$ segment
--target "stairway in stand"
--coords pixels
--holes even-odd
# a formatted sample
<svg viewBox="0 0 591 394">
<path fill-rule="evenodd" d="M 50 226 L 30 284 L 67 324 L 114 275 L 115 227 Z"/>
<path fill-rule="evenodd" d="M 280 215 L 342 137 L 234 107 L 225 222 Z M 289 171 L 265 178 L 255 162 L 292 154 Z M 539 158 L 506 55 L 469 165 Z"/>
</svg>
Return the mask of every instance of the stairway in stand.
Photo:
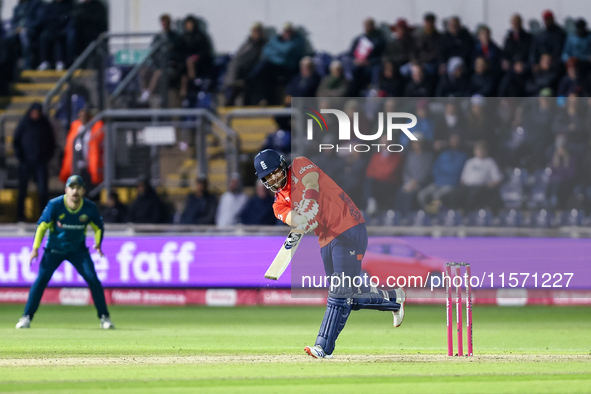
<svg viewBox="0 0 591 394">
<path fill-rule="evenodd" d="M 16 220 L 17 183 L 15 182 L 18 178 L 18 161 L 14 154 L 13 145 L 13 136 L 20 119 L 24 116 L 32 103 L 36 102 L 43 103 L 47 94 L 56 84 L 61 77 L 66 74 L 66 71 L 44 70 L 45 71 L 27 70 L 21 73 L 19 82 L 12 84 L 13 95 L 0 97 L 0 116 L 6 115 L 4 126 L 4 153 L 7 184 L 2 185 L 0 192 L 0 222 L 8 222 Z M 28 220 L 35 221 L 40 213 L 38 205 L 35 197 L 35 193 L 31 193 L 35 188 L 32 181 L 29 186 L 30 193 L 25 202 L 25 214 Z M 56 176 L 50 173 L 49 186 L 50 190 L 63 187 Z"/>
</svg>

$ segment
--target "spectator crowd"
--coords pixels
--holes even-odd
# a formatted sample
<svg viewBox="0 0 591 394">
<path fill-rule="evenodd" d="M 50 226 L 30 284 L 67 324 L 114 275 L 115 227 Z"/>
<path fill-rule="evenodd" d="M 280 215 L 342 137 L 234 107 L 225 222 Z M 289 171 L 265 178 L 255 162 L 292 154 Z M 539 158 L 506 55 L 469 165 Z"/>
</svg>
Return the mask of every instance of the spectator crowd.
<svg viewBox="0 0 591 394">
<path fill-rule="evenodd" d="M 309 99 L 302 106 L 339 109 L 348 114 L 350 119 L 357 118 L 360 130 L 368 130 L 366 136 L 380 129 L 378 113 L 399 112 L 416 114 L 417 124 L 408 130 L 418 139 L 412 142 L 405 133 L 395 129 L 390 141 L 385 129 L 379 141 L 368 142 L 353 136 L 351 141 L 337 140 L 336 134 L 314 133 L 312 141 L 307 141 L 305 154 L 339 184 L 369 217 L 382 218 L 389 211 L 404 215 L 409 212 L 422 211 L 434 217 L 451 209 L 465 215 L 482 210 L 495 217 L 509 210 L 591 211 L 591 183 L 589 177 L 591 150 L 591 100 L 571 95 L 565 98 L 552 98 L 546 89 L 537 97 L 521 97 L 488 98 L 479 95 L 463 98 L 390 98 L 379 99 L 333 98 Z M 335 116 L 325 116 L 329 129 L 338 129 Z M 401 153 L 391 153 L 384 147 L 397 143 L 395 150 L 404 147 Z"/>
<path fill-rule="evenodd" d="M 0 87 L 0 92 L 5 95 L 8 91 L 8 83 L 16 78 L 19 70 L 37 68 L 41 70 L 52 68 L 59 70 L 69 67 L 78 55 L 94 40 L 102 33 L 108 31 L 108 18 L 107 9 L 104 2 L 100 0 L 53 0 L 48 2 L 40 0 L 19 0 L 13 11 L 13 15 L 9 22 L 0 29 L 0 68 L 3 72 Z"/>
<path fill-rule="evenodd" d="M 175 212 L 173 207 L 158 195 L 147 179 L 140 179 L 137 188 L 137 197 L 127 206 L 121 203 L 116 192 L 110 192 L 106 206 L 102 206 L 102 213 L 105 223 L 150 223 L 154 224 L 173 223 L 188 225 L 215 225 L 223 227 L 239 224 L 250 225 L 274 225 L 280 223 L 275 217 L 272 209 L 273 197 L 267 189 L 260 183 L 256 185 L 254 194 L 250 197 L 243 192 L 240 176 L 233 173 L 228 191 L 218 197 L 209 190 L 207 178 L 197 178 L 195 191 L 187 196 L 184 207 L 181 212 Z"/>
<path fill-rule="evenodd" d="M 333 108 L 332 98 L 352 97 L 340 107 L 352 118 L 357 113 L 360 130 L 376 130 L 376 112 L 410 111 L 418 116 L 414 131 L 419 141 L 411 141 L 402 133 L 395 142 L 405 147 L 403 154 L 376 153 L 364 156 L 355 151 L 305 152 L 310 158 L 340 184 L 369 217 L 381 217 L 387 212 L 415 212 L 419 210 L 436 215 L 451 208 L 466 214 L 484 209 L 496 214 L 509 208 L 591 209 L 591 180 L 589 176 L 591 128 L 591 94 L 591 34 L 583 17 L 561 27 L 550 10 L 542 12 L 543 28 L 527 31 L 520 15 L 512 15 L 503 43 L 494 43 L 490 28 L 482 23 L 474 32 L 465 27 L 459 17 L 453 16 L 444 21 L 444 30 L 439 30 L 435 14 L 425 14 L 421 26 L 413 26 L 401 18 L 386 30 L 370 17 L 363 22 L 363 29 L 343 53 L 314 52 L 304 29 L 287 22 L 277 34 L 258 22 L 253 24 L 246 39 L 233 55 L 215 56 L 213 43 L 202 20 L 190 15 L 177 24 L 166 14 L 160 17 L 162 31 L 154 40 L 153 45 L 164 43 L 166 64 L 154 57 L 140 72 L 138 102 L 148 102 L 165 74 L 170 87 L 177 89 L 184 106 L 195 106 L 195 92 L 218 92 L 226 105 L 291 105 L 292 97 L 319 98 L 318 108 Z M 107 11 L 101 0 L 52 0 L 20 0 L 0 42 L 0 69 L 10 76 L 15 68 L 62 69 L 69 66 L 87 44 L 107 29 Z M 272 196 L 258 183 L 251 198 L 244 194 L 240 177 L 235 174 L 229 182 L 229 190 L 218 198 L 208 190 L 207 179 L 198 179 L 195 192 L 187 197 L 185 208 L 176 214 L 145 179 L 139 182 L 137 199 L 126 208 L 113 192 L 104 211 L 106 220 L 114 222 L 208 224 L 275 224 L 271 209 Z M 20 162 L 19 178 L 22 190 L 32 176 L 37 180 L 42 202 L 47 199 L 47 163 L 52 155 L 55 142 L 45 130 L 51 127 L 38 107 L 32 107 L 16 130 L 15 150 Z M 82 111 L 68 133 L 60 179 L 80 172 L 92 186 L 102 183 L 102 122 L 88 130 L 83 126 L 91 119 L 88 111 Z M 276 118 L 277 128 L 260 146 L 290 154 L 291 125 L 288 119 Z M 384 98 L 375 109 L 368 109 L 354 97 Z M 47 144 L 26 142 L 33 134 L 47 139 Z M 22 202 L 19 197 L 19 219 L 22 215 Z M 326 136 L 322 143 L 336 143 Z"/>
<path fill-rule="evenodd" d="M 342 53 L 334 54 L 313 50 L 304 28 L 288 23 L 276 34 L 258 22 L 253 24 L 245 41 L 233 55 L 217 57 L 212 67 L 213 45 L 196 46 L 184 51 L 182 43 L 173 46 L 171 59 L 175 59 L 188 82 L 200 87 L 204 79 L 219 80 L 219 90 L 224 96 L 224 105 L 234 105 L 240 96 L 244 105 L 289 104 L 292 97 L 466 97 L 477 95 L 488 97 L 536 97 L 543 89 L 550 89 L 553 96 L 587 96 L 591 91 L 590 63 L 591 55 L 591 36 L 585 19 L 569 20 L 568 26 L 561 27 L 550 10 L 542 12 L 543 28 L 528 33 L 519 14 L 514 14 L 502 44 L 497 44 L 492 38 L 490 28 L 482 23 L 473 33 L 463 26 L 459 17 L 453 16 L 444 21 L 444 31 L 437 30 L 437 17 L 431 13 L 424 15 L 423 26 L 412 26 L 404 19 L 400 19 L 386 31 L 371 18 L 364 20 L 363 30 L 352 42 L 350 48 Z M 196 57 L 207 64 L 193 72 L 188 64 Z M 180 84 L 181 96 L 187 95 L 186 83 Z M 187 17 L 182 34 L 187 35 Z M 170 34 L 169 29 L 163 28 L 163 34 Z M 205 31 L 200 31 L 205 37 L 209 37 Z"/>
</svg>

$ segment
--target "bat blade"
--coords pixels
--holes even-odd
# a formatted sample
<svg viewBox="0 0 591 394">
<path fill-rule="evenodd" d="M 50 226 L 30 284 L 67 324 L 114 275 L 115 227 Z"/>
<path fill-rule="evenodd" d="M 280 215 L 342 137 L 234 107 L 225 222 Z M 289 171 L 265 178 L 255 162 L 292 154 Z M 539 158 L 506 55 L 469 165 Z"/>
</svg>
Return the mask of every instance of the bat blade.
<svg viewBox="0 0 591 394">
<path fill-rule="evenodd" d="M 278 280 L 287 268 L 304 234 L 305 234 L 303 230 L 293 229 L 290 232 L 286 240 L 265 274 L 265 278 L 273 280 Z"/>
</svg>

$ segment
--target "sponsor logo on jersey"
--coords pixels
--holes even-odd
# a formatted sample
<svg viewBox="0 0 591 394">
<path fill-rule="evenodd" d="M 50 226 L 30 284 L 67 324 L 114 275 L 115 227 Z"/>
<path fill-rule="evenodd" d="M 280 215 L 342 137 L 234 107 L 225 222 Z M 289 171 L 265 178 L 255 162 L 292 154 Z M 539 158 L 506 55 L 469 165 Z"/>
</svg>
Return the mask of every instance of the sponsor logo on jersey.
<svg viewBox="0 0 591 394">
<path fill-rule="evenodd" d="M 296 184 L 299 182 L 299 179 L 292 174 L 292 181 L 295 185 Z"/>
<path fill-rule="evenodd" d="M 59 221 L 57 221 L 57 227 L 69 230 L 84 230 L 86 227 L 86 225 L 76 225 L 64 224 Z"/>
<path fill-rule="evenodd" d="M 305 172 L 310 169 L 315 168 L 315 165 L 311 164 L 310 164 L 306 166 L 301 168 L 299 172 L 300 175 L 304 173 Z"/>
<path fill-rule="evenodd" d="M 84 214 L 79 217 L 79 221 L 84 223 L 84 222 L 88 221 L 88 216 Z"/>
<path fill-rule="evenodd" d="M 64 214 L 66 213 L 61 213 L 63 214 L 59 215 L 59 219 L 62 220 L 64 219 L 66 215 Z"/>
</svg>

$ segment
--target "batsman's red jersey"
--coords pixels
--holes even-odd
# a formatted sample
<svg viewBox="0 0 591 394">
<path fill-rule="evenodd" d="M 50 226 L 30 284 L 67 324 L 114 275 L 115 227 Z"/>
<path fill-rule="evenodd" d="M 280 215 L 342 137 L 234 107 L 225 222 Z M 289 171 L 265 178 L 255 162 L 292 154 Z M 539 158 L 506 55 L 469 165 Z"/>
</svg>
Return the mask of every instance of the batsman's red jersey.
<svg viewBox="0 0 591 394">
<path fill-rule="evenodd" d="M 313 171 L 319 174 L 319 198 L 318 202 L 319 210 L 317 217 L 318 225 L 314 232 L 319 238 L 320 247 L 324 247 L 339 235 L 352 227 L 364 222 L 361 212 L 345 192 L 328 176 L 324 172 L 308 159 L 304 157 L 296 157 L 288 170 L 288 180 L 286 186 L 275 195 L 275 201 L 273 207 L 276 217 L 285 222 L 288 213 L 292 210 L 297 211 L 303 199 L 304 189 L 302 178 Z"/>
</svg>

